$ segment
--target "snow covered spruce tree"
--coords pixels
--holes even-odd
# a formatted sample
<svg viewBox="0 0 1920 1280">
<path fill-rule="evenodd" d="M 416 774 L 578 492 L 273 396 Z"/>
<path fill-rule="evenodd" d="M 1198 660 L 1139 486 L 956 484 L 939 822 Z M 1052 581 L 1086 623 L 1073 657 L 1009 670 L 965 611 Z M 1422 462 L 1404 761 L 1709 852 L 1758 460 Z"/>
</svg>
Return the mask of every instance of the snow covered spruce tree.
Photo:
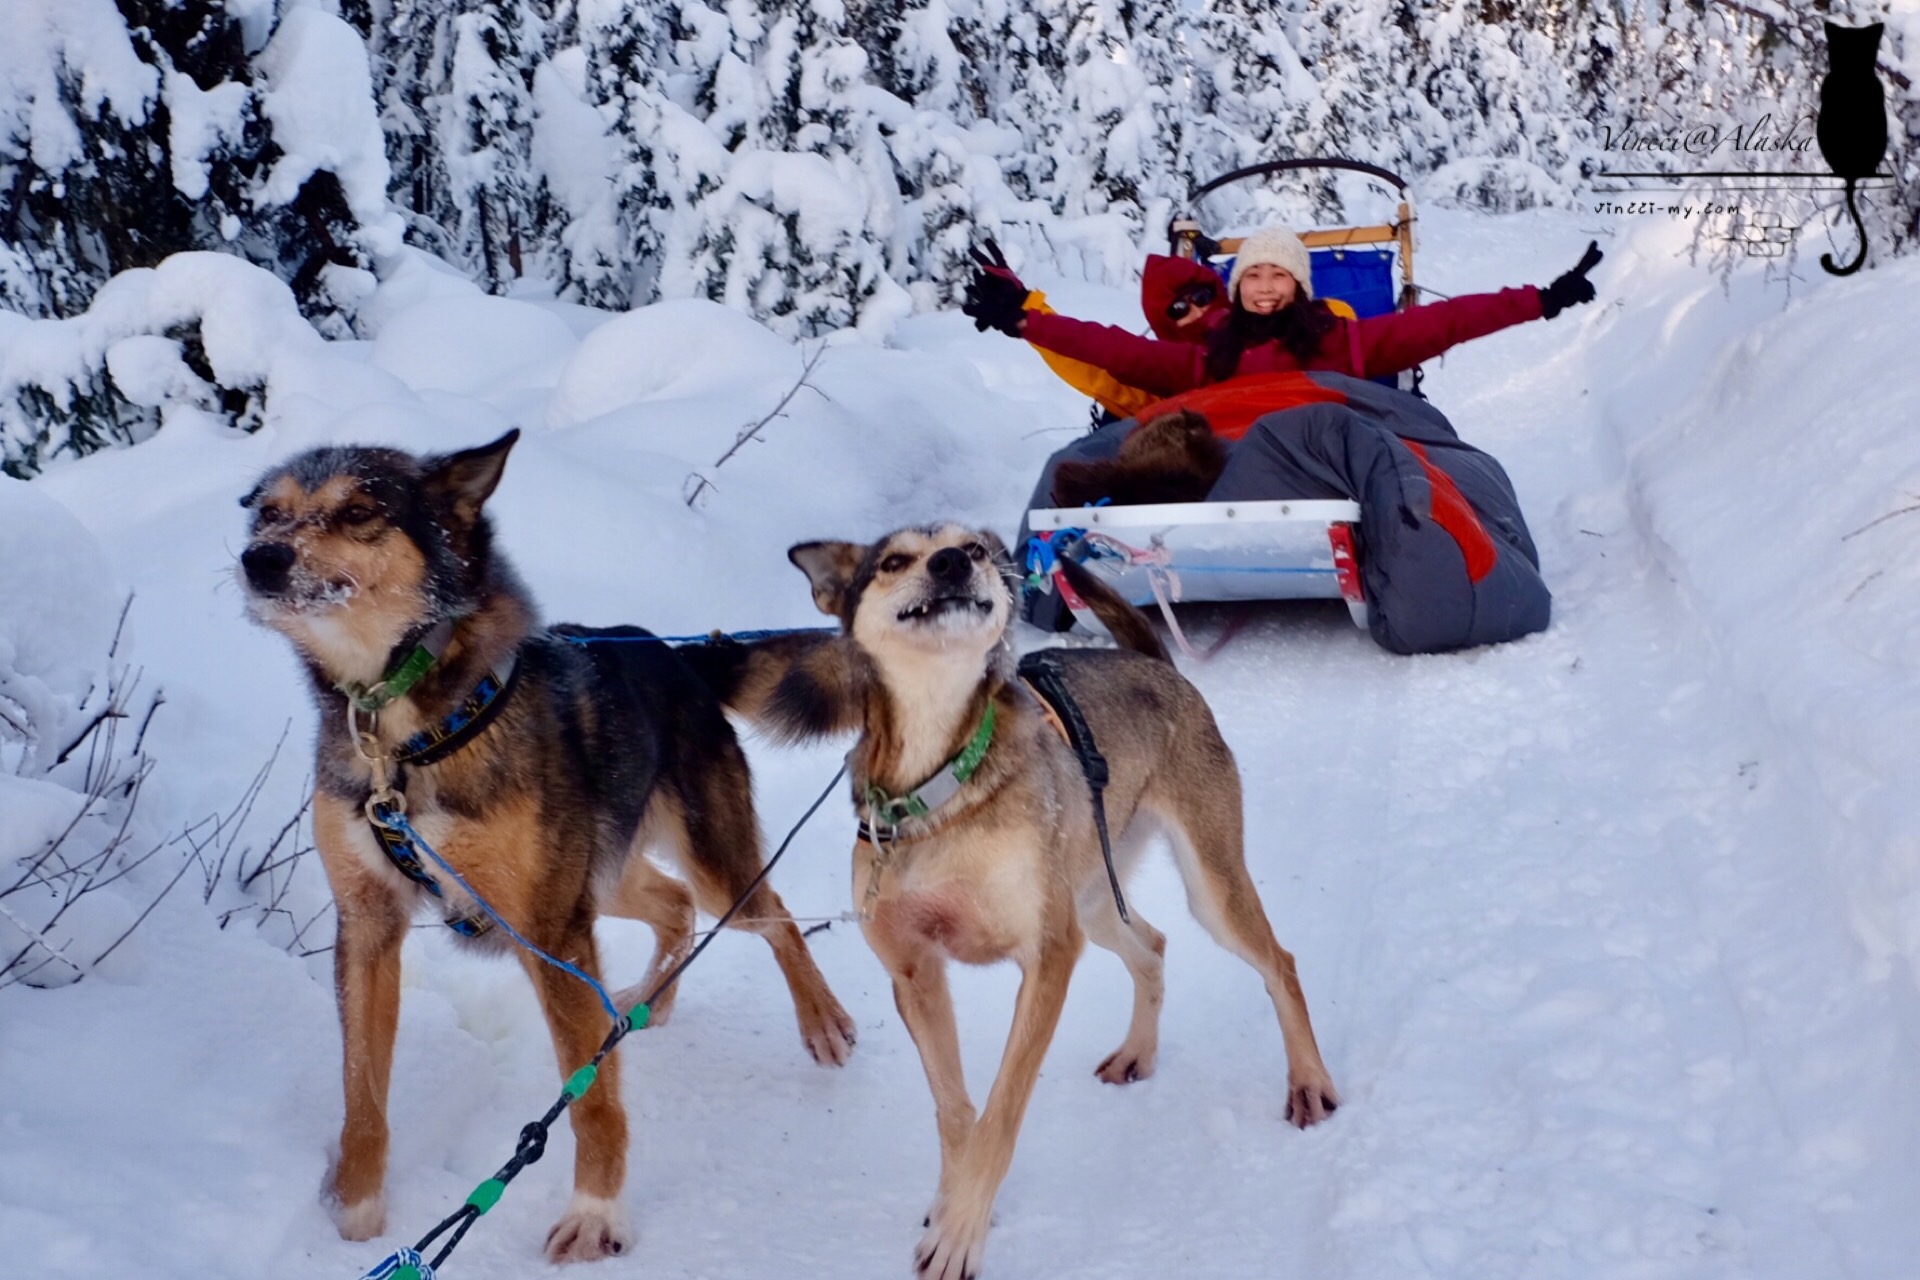
<svg viewBox="0 0 1920 1280">
<path fill-rule="evenodd" d="M 978 6 L 963 0 L 956 7 L 943 0 L 875 0 L 848 5 L 845 34 L 867 54 L 867 81 L 880 93 L 864 95 L 890 159 L 901 202 L 886 247 L 889 274 L 906 286 L 920 308 L 942 307 L 957 300 L 972 265 L 967 251 L 1011 202 L 992 158 L 970 146 L 969 129 L 988 117 L 993 94 L 986 78 L 991 44 Z"/>
<path fill-rule="evenodd" d="M 1061 148 L 1060 190 L 1064 213 L 1112 216 L 1121 222 L 1129 239 L 1138 241 L 1145 227 L 1164 226 L 1175 184 L 1181 130 L 1168 98 L 1179 87 L 1166 27 L 1173 14 L 1169 0 L 1136 4 L 1115 0 L 1076 0 L 1068 12 L 1064 56 L 1062 106 L 1066 129 Z M 1140 53 L 1151 48 L 1152 74 L 1140 63 Z"/>
<path fill-rule="evenodd" d="M 982 78 L 987 95 L 987 116 L 1015 134 L 1015 146 L 999 153 L 1004 180 L 1017 199 L 1040 202 L 1057 213 L 1064 207 L 1060 163 L 1064 117 L 1063 95 L 1069 15 L 1064 0 L 981 0 L 988 58 Z"/>
<path fill-rule="evenodd" d="M 1586 133 L 1563 68 L 1568 24 L 1557 0 L 1525 5 L 1513 0 L 1484 0 L 1476 9 L 1422 12 L 1407 33 L 1410 67 L 1403 141 L 1407 167 L 1424 176 L 1427 195 L 1492 211 L 1513 210 L 1568 198 L 1578 180 L 1575 132 Z"/>
<path fill-rule="evenodd" d="M 685 0 L 664 14 L 619 0 L 601 0 L 580 10 L 590 95 L 609 119 L 616 167 L 612 197 L 568 230 L 569 282 L 587 301 L 632 306 L 660 297 L 706 296 L 746 311 L 788 334 L 809 335 L 902 311 L 909 302 L 888 274 L 887 252 L 899 203 L 898 183 L 878 128 L 866 57 L 832 12 L 798 0 L 713 5 Z"/>
<path fill-rule="evenodd" d="M 887 277 L 883 248 L 897 203 L 891 166 L 859 94 L 865 87 L 866 57 L 829 11 L 802 0 L 763 0 L 701 15 L 706 36 L 677 70 L 692 77 L 695 104 L 727 152 L 724 175 L 675 218 L 660 287 L 669 296 L 700 294 L 748 311 L 783 333 L 806 336 L 853 324 L 877 293 L 898 291 Z"/>
<path fill-rule="evenodd" d="M 326 332 L 341 336 L 378 255 L 399 248 L 399 224 L 386 209 L 386 168 L 359 33 L 338 18 L 311 7 L 291 9 L 275 25 L 266 6 L 237 11 L 214 0 L 17 0 L 23 6 L 0 67 L 0 306 L 35 317 L 77 317 L 110 278 L 190 249 L 217 249 L 263 266 L 291 285 L 304 313 Z M 15 370 L 0 391 L 0 430 L 6 435 L 5 468 L 29 475 L 56 453 L 82 453 L 143 438 L 157 425 L 157 409 L 133 402 L 116 384 L 99 352 L 81 368 L 65 370 L 51 386 L 47 369 Z M 236 422 L 249 420 L 256 388 L 218 385 L 192 326 L 164 336 L 180 343 L 186 364 Z"/>
<path fill-rule="evenodd" d="M 1189 36 L 1193 71 L 1188 119 L 1181 150 L 1183 184 L 1190 187 L 1237 168 L 1265 161 L 1341 153 L 1335 145 L 1325 102 L 1330 89 L 1310 71 L 1297 45 L 1292 27 L 1299 12 L 1253 0 L 1214 0 L 1195 19 Z M 1235 207 L 1217 213 L 1250 223 L 1263 213 L 1304 221 L 1311 216 L 1336 217 L 1342 214 L 1333 182 L 1318 177 L 1284 185 L 1273 198 L 1236 196 Z M 1317 67 L 1323 77 L 1333 74 L 1332 65 Z"/>
<path fill-rule="evenodd" d="M 395 201 L 409 214 L 409 232 L 417 242 L 470 271 L 485 288 L 498 293 L 521 277 L 552 278 L 547 251 L 557 221 L 553 198 L 533 162 L 535 76 L 561 30 L 552 0 L 392 0 L 391 17 L 375 31 L 375 63 Z"/>
<path fill-rule="evenodd" d="M 676 200 L 696 197 L 718 182 L 720 147 L 701 147 L 703 129 L 667 99 L 659 83 L 675 41 L 692 35 L 674 7 L 646 0 L 581 0 L 578 13 L 584 102 L 598 114 L 606 132 L 607 189 L 596 195 L 584 193 L 561 237 L 564 254 L 561 277 L 568 291 L 590 305 L 623 308 L 653 300 L 668 216 Z M 666 143 L 669 131 L 683 141 L 679 148 Z"/>
<path fill-rule="evenodd" d="M 264 28 L 258 7 L 244 20 L 215 0 L 19 0 L 30 9 L 60 10 L 58 22 L 29 13 L 16 27 L 1 109 L 11 127 L 0 133 L 0 163 L 9 179 L 0 190 L 0 217 L 9 265 L 0 276 L 0 302 L 32 315 L 75 315 L 107 277 L 185 249 L 217 248 L 243 255 L 282 274 L 312 315 L 337 314 L 339 301 L 329 294 L 326 267 L 364 268 L 385 239 L 384 170 L 365 154 L 372 121 L 357 33 L 338 19 L 314 10 L 292 9 L 275 29 Z"/>
</svg>

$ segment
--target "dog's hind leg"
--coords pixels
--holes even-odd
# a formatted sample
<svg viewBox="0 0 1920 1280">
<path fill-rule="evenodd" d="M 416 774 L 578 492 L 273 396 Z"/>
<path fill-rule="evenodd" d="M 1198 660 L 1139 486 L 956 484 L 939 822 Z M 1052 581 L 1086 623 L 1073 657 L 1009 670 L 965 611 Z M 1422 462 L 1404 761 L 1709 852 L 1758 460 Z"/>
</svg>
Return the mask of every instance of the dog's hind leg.
<svg viewBox="0 0 1920 1280">
<path fill-rule="evenodd" d="M 1338 1106 L 1337 1094 L 1317 1047 L 1293 956 L 1279 945 L 1245 862 L 1241 790 L 1230 752 L 1217 738 L 1193 751 L 1177 753 L 1171 775 L 1153 779 L 1141 804 L 1164 820 L 1194 915 L 1219 944 L 1251 964 L 1262 976 L 1280 1022 L 1288 1063 L 1289 1098 L 1286 1115 L 1296 1126 L 1305 1127 L 1325 1119 Z"/>
<path fill-rule="evenodd" d="M 695 925 L 694 897 L 686 885 L 665 874 L 647 858 L 637 839 L 618 881 L 599 897 L 598 904 L 602 912 L 640 921 L 651 926 L 656 938 L 655 952 L 643 980 L 614 994 L 615 1002 L 625 1013 L 651 992 L 662 977 L 688 953 Z M 668 1021 L 679 986 L 678 980 L 649 1002 L 648 1026 L 656 1026 Z"/>
<path fill-rule="evenodd" d="M 1137 906 L 1129 903 L 1130 923 L 1121 921 L 1103 880 L 1099 890 L 1104 900 L 1082 910 L 1081 924 L 1089 940 L 1119 956 L 1134 982 L 1134 1002 L 1130 1025 L 1123 1044 L 1099 1064 L 1094 1073 L 1106 1083 L 1123 1084 L 1148 1078 L 1153 1072 L 1157 1056 L 1158 1026 L 1164 998 L 1164 966 L 1165 936 L 1140 916 Z"/>
<path fill-rule="evenodd" d="M 764 867 L 758 825 L 748 797 L 751 787 L 743 757 L 738 760 L 740 784 L 721 776 L 722 770 L 703 770 L 695 784 L 704 792 L 688 804 L 673 804 L 664 794 L 656 802 L 663 806 L 661 828 L 664 841 L 680 853 L 700 908 L 717 917 L 738 901 Z M 769 884 L 762 883 L 741 906 L 731 926 L 762 935 L 769 943 L 792 994 L 803 1043 L 817 1062 L 842 1066 L 850 1057 L 856 1038 L 855 1025 L 833 995 L 786 906 Z"/>
<path fill-rule="evenodd" d="M 393 888 L 376 877 L 350 843 L 356 836 L 372 843 L 357 809 L 323 790 L 314 799 L 315 837 L 336 903 L 338 924 L 334 955 L 335 982 L 343 1039 L 344 1114 L 338 1153 L 329 1173 L 325 1194 L 341 1236 L 354 1241 L 371 1239 L 385 1230 L 384 1180 L 389 1138 L 387 1107 L 400 999 L 401 949 L 408 921 Z"/>
<path fill-rule="evenodd" d="M 545 1252 L 549 1261 L 592 1261 L 627 1251 L 633 1236 L 618 1201 L 627 1163 L 628 1127 L 621 1100 L 617 1051 L 603 1060 L 593 1086 L 571 1104 L 576 1153 L 574 1195 L 566 1213 L 549 1233 Z M 607 1018 L 595 994 L 577 978 L 529 953 L 521 955 L 546 1016 L 563 1079 L 590 1061 L 610 1031 Z M 597 978 L 600 970 L 590 923 L 576 923 L 557 938 L 535 938 L 544 949 Z"/>
</svg>

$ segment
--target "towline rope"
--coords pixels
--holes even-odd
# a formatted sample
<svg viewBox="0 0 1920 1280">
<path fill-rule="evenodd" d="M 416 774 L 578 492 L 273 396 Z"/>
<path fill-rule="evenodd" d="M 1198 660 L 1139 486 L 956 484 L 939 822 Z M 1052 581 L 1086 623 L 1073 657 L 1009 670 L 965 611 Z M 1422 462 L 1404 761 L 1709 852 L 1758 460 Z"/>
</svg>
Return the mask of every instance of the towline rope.
<svg viewBox="0 0 1920 1280">
<path fill-rule="evenodd" d="M 750 643 L 756 641 L 792 635 L 838 633 L 838 627 L 824 626 L 803 628 L 757 629 L 729 632 L 716 630 L 695 635 L 673 636 L 640 635 L 634 636 L 576 635 L 557 633 L 554 637 L 583 647 L 597 644 L 618 643 L 658 643 L 675 645 L 688 644 L 717 643 L 730 641 Z"/>
<path fill-rule="evenodd" d="M 651 1006 L 705 950 L 764 883 L 800 831 L 846 776 L 844 762 L 827 786 L 800 817 L 755 878 L 699 942 L 625 1015 L 620 1016 L 602 987 L 585 974 L 538 951 L 508 928 L 509 935 L 550 963 L 554 963 L 592 985 L 615 1020 L 613 1027 L 592 1060 L 569 1075 L 559 1096 L 541 1118 L 522 1127 L 514 1155 L 490 1178 L 480 1184 L 458 1210 L 434 1227 L 411 1248 L 399 1249 L 363 1275 L 362 1280 L 432 1280 L 474 1222 L 494 1207 L 510 1182 L 525 1168 L 543 1157 L 549 1130 L 571 1103 L 588 1092 L 597 1078 L 600 1065 L 626 1035 L 647 1025 Z M 409 826 L 407 831 L 438 864 L 447 865 Z M 429 1262 L 424 1255 L 443 1234 L 448 1237 Z M 476 895 L 474 901 L 498 921 L 497 913 Z"/>
</svg>

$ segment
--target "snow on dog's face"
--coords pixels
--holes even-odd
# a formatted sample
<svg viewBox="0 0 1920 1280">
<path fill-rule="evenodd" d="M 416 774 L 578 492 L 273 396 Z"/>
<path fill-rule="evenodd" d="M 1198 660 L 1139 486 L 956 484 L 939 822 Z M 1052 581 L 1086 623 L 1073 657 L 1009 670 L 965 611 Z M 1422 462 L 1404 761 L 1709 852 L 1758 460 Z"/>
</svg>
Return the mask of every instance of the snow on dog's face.
<svg viewBox="0 0 1920 1280">
<path fill-rule="evenodd" d="M 869 546 L 835 542 L 804 543 L 791 549 L 788 557 L 809 576 L 818 608 L 839 618 L 846 632 L 871 653 L 891 648 L 988 650 L 1001 641 L 1012 617 L 1012 566 L 1005 545 L 992 533 L 951 524 L 898 530 Z"/>
<path fill-rule="evenodd" d="M 266 474 L 240 504 L 251 512 L 250 542 L 239 558 L 239 576 L 253 621 L 284 634 L 337 679 L 378 679 L 392 649 L 408 633 L 460 612 L 470 599 L 491 536 L 479 509 L 497 482 L 516 431 L 489 446 L 443 457 L 421 457 L 390 449 L 338 446 L 309 450 Z"/>
</svg>

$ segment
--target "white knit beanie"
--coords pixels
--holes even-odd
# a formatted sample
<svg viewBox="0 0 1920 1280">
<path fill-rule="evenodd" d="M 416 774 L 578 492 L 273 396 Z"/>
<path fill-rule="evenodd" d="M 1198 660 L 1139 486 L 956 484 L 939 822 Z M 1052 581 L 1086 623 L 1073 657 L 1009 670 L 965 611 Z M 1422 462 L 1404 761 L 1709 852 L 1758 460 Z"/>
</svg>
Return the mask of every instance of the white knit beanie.
<svg viewBox="0 0 1920 1280">
<path fill-rule="evenodd" d="M 1257 264 L 1270 264 L 1284 269 L 1297 280 L 1302 297 L 1310 300 L 1313 296 L 1309 253 L 1299 236 L 1285 226 L 1270 226 L 1259 230 L 1243 239 L 1235 257 L 1229 280 L 1229 295 L 1237 300 L 1239 284 L 1246 269 Z"/>
</svg>

